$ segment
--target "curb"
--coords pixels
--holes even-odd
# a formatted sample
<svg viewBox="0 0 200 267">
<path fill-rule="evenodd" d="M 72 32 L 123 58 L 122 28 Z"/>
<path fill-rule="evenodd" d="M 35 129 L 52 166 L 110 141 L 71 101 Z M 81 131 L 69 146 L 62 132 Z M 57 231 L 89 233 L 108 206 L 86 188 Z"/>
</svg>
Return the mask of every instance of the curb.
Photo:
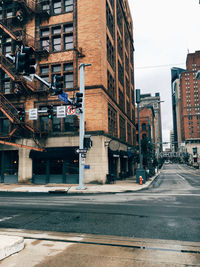
<svg viewBox="0 0 200 267">
<path fill-rule="evenodd" d="M 0 192 L 4 192 L 21 193 L 46 194 L 63 194 L 72 196 L 79 195 L 106 194 L 111 194 L 128 193 L 140 191 L 145 189 L 149 188 L 156 178 L 159 176 L 160 172 L 159 171 L 156 175 L 150 178 L 149 179 L 142 187 L 133 189 L 116 189 L 112 191 L 104 191 L 100 190 L 103 188 L 96 190 L 98 191 L 91 191 L 83 190 L 75 191 L 73 188 L 71 192 L 71 187 L 67 188 L 63 188 L 51 190 L 39 191 L 34 191 L 34 189 L 30 189 L 15 191 L 16 190 L 9 191 L 11 190 L 0 190 Z"/>
<path fill-rule="evenodd" d="M 20 251 L 24 248 L 24 238 L 21 237 L 11 236 L 0 235 L 0 261 L 9 256 Z"/>
</svg>

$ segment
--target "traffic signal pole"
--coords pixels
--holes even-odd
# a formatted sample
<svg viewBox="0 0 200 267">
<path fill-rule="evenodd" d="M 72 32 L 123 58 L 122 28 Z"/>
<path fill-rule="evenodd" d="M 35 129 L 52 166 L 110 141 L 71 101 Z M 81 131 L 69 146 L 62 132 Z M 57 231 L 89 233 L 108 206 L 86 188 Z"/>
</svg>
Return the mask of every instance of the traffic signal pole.
<svg viewBox="0 0 200 267">
<path fill-rule="evenodd" d="M 79 68 L 80 74 L 80 93 L 84 94 L 83 95 L 82 99 L 82 106 L 80 114 L 79 127 L 79 150 L 84 149 L 84 145 L 85 127 L 85 66 L 91 66 L 91 64 L 80 64 Z M 86 189 L 86 187 L 84 183 L 84 164 L 83 160 L 82 155 L 83 154 L 79 153 L 79 185 L 77 188 L 78 190 L 82 190 Z"/>
</svg>

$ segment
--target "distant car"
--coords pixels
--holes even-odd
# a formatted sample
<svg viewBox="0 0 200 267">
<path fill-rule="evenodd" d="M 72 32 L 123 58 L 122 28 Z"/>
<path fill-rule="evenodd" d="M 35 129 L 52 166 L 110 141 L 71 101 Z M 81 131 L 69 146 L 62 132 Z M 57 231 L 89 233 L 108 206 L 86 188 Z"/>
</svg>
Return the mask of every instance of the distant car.
<svg viewBox="0 0 200 267">
<path fill-rule="evenodd" d="M 170 164 L 170 161 L 166 160 L 165 163 L 166 164 Z"/>
</svg>

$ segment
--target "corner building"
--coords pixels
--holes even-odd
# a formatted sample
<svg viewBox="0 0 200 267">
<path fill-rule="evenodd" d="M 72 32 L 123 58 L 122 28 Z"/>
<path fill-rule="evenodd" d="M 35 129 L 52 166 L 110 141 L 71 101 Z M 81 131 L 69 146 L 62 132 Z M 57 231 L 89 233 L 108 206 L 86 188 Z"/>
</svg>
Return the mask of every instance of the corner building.
<svg viewBox="0 0 200 267">
<path fill-rule="evenodd" d="M 85 183 L 97 181 L 104 184 L 111 174 L 117 179 L 121 177 L 125 178 L 133 174 L 134 166 L 132 149 L 135 144 L 135 117 L 134 100 L 133 25 L 127 0 L 95 0 L 91 1 L 71 0 L 48 0 L 42 1 L 24 0 L 4 1 L 0 2 L 0 33 L 1 37 L 0 64 L 0 134 L 0 167 L 0 182 L 5 183 L 27 182 L 38 183 L 78 183 L 78 156 L 74 151 L 79 145 L 79 117 L 75 115 L 68 115 L 63 118 L 57 118 L 56 111 L 58 106 L 67 106 L 64 102 L 60 101 L 57 96 L 52 96 L 49 92 L 49 88 L 36 78 L 32 81 L 16 74 L 15 67 L 12 61 L 7 55 L 15 56 L 17 50 L 23 45 L 33 48 L 37 63 L 36 74 L 51 84 L 53 75 L 62 75 L 64 79 L 64 90 L 71 98 L 75 98 L 75 93 L 79 91 L 79 67 L 81 63 L 90 63 L 92 67 L 86 67 L 85 78 L 86 97 L 85 102 L 85 126 L 86 134 L 90 134 L 93 145 L 87 153 L 85 165 Z M 37 107 L 38 113 L 38 120 L 29 120 L 29 110 Z M 49 118 L 48 107 L 53 105 L 53 118 Z M 39 148 L 46 148 L 43 152 Z"/>
</svg>

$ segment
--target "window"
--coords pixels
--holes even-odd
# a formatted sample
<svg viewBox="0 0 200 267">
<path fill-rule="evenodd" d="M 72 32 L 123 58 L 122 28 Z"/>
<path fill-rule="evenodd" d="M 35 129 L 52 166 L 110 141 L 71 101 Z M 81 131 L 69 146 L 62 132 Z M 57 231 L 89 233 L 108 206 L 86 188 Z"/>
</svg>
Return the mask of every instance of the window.
<svg viewBox="0 0 200 267">
<path fill-rule="evenodd" d="M 67 63 L 65 64 L 64 65 L 64 71 L 73 71 L 73 63 Z"/>
<path fill-rule="evenodd" d="M 43 74 L 49 73 L 49 66 L 44 66 L 40 67 L 40 73 Z"/>
<path fill-rule="evenodd" d="M 115 81 L 110 72 L 108 70 L 107 73 L 107 89 L 110 96 L 114 99 L 116 99 L 115 85 Z"/>
<path fill-rule="evenodd" d="M 145 131 L 146 131 L 146 124 L 144 123 L 142 123 L 142 130 Z"/>
<path fill-rule="evenodd" d="M 72 71 L 71 73 L 68 73 L 64 74 L 64 87 L 68 89 L 71 88 L 75 87 L 74 86 L 74 79 Z"/>
<path fill-rule="evenodd" d="M 52 68 L 52 73 L 59 72 L 61 72 L 61 65 L 53 65 Z"/>
<path fill-rule="evenodd" d="M 108 133 L 112 135 L 113 136 L 117 137 L 118 136 L 117 129 L 117 113 L 115 109 L 110 105 L 108 105 Z"/>
<path fill-rule="evenodd" d="M 69 12 L 73 11 L 73 0 L 64 0 L 64 8 L 65 12 Z"/>
<path fill-rule="evenodd" d="M 53 51 L 60 51 L 61 49 L 61 37 L 59 36 L 55 37 L 53 37 L 52 41 L 52 45 Z"/>
<path fill-rule="evenodd" d="M 61 0 L 54 0 L 53 3 L 53 13 L 56 14 L 60 14 L 62 10 L 61 9 Z"/>
<path fill-rule="evenodd" d="M 73 32 L 73 23 L 68 23 L 70 24 L 64 25 L 64 32 L 66 33 Z"/>
<path fill-rule="evenodd" d="M 64 37 L 64 49 L 66 50 L 73 49 L 73 33 L 69 33 L 71 34 L 66 34 Z"/>
<path fill-rule="evenodd" d="M 119 119 L 120 134 L 120 139 L 125 142 L 126 142 L 126 133 L 125 120 L 121 115 Z"/>
</svg>

